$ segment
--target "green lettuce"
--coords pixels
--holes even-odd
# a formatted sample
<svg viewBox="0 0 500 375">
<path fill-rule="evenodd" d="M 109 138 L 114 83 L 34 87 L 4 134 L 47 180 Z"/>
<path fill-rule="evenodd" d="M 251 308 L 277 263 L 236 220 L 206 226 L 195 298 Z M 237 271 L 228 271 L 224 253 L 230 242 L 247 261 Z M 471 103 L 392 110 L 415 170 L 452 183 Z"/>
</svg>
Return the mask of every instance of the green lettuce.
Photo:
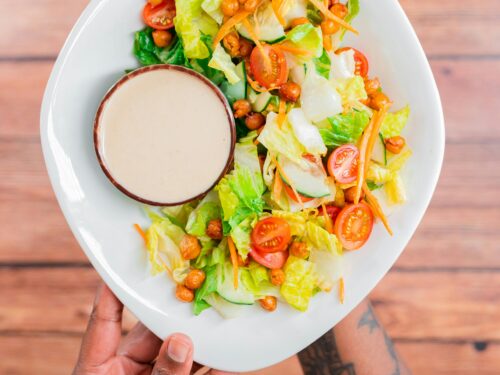
<svg viewBox="0 0 500 375">
<path fill-rule="evenodd" d="M 181 227 L 185 228 L 189 216 L 193 210 L 193 202 L 175 206 L 171 206 L 163 207 L 161 211 L 171 222 Z"/>
<path fill-rule="evenodd" d="M 340 243 L 335 235 L 330 233 L 319 225 L 309 220 L 306 225 L 307 238 L 307 242 L 310 248 L 313 249 L 325 250 L 329 252 L 338 254 L 342 254 L 342 247 Z"/>
<path fill-rule="evenodd" d="M 352 111 L 346 114 L 340 114 L 327 118 L 330 124 L 330 128 L 326 128 L 320 129 L 320 133 L 326 145 L 332 147 L 337 147 L 344 144 L 351 143 L 356 144 L 370 120 L 369 116 L 366 112 Z"/>
<path fill-rule="evenodd" d="M 168 47 L 159 47 L 155 45 L 152 35 L 153 29 L 149 27 L 148 27 L 136 32 L 134 36 L 134 45 L 133 50 L 134 54 L 140 63 L 141 65 L 168 64 L 178 65 L 190 67 L 190 63 L 186 57 L 184 51 L 181 41 L 177 37 Z"/>
<path fill-rule="evenodd" d="M 164 218 L 153 222 L 146 232 L 147 244 L 147 249 L 153 274 L 157 274 L 166 270 L 167 268 L 171 270 L 174 281 L 181 284 L 189 271 L 189 261 L 183 259 L 179 247 L 180 242 L 185 235 L 183 229 Z"/>
<path fill-rule="evenodd" d="M 285 276 L 285 280 L 280 289 L 282 295 L 288 304 L 301 311 L 306 311 L 307 309 L 315 287 L 317 283 L 317 276 L 314 264 L 303 259 L 292 256 L 290 256 L 287 261 L 284 267 Z"/>
<path fill-rule="evenodd" d="M 219 43 L 213 52 L 212 57 L 207 65 L 212 68 L 223 72 L 226 78 L 230 84 L 234 84 L 240 81 L 240 79 L 236 71 L 236 65 L 232 61 L 231 57 Z"/>
<path fill-rule="evenodd" d="M 215 35 L 218 30 L 218 25 L 211 17 L 204 13 L 201 6 L 203 0 L 176 0 L 176 16 L 174 20 L 175 29 L 182 42 L 186 57 L 196 59 L 203 59 L 209 57 L 210 51 L 202 39 L 202 34 Z"/>
<path fill-rule="evenodd" d="M 202 269 L 208 265 L 211 264 L 211 258 L 213 250 L 215 247 L 215 241 L 213 240 L 210 240 L 206 241 L 201 241 L 201 249 L 200 253 L 196 259 L 195 260 L 194 267 L 197 269 Z"/>
<path fill-rule="evenodd" d="M 281 218 L 287 221 L 290 227 L 291 233 L 292 236 L 296 236 L 301 237 L 305 235 L 306 231 L 306 223 L 308 216 L 308 212 L 301 211 L 294 213 L 288 211 L 276 210 L 272 210 L 272 216 L 276 217 Z"/>
<path fill-rule="evenodd" d="M 198 237 L 203 240 L 208 240 L 208 236 L 206 234 L 206 229 L 209 221 L 221 218 L 221 208 L 218 195 L 215 191 L 210 191 L 203 199 L 194 210 L 190 213 L 186 226 L 186 231 L 190 234 Z"/>
<path fill-rule="evenodd" d="M 251 240 L 250 237 L 253 227 L 257 221 L 257 215 L 251 214 L 238 224 L 232 229 L 230 234 L 232 238 L 239 254 L 245 261 L 247 257 L 250 250 L 250 244 Z"/>
<path fill-rule="evenodd" d="M 223 221 L 229 221 L 233 216 L 238 208 L 240 202 L 238 196 L 234 192 L 230 186 L 229 182 L 230 174 L 222 178 L 215 189 L 218 193 L 223 213 Z"/>
<path fill-rule="evenodd" d="M 320 27 L 314 27 L 311 23 L 307 23 L 295 27 L 287 33 L 286 40 L 291 43 L 296 47 L 307 51 L 311 53 L 311 57 L 318 58 L 322 56 L 323 50 L 323 41 L 321 29 Z"/>
<path fill-rule="evenodd" d="M 193 314 L 198 315 L 203 311 L 211 306 L 210 304 L 205 301 L 205 298 L 216 291 L 217 287 L 218 280 L 217 275 L 217 266 L 212 266 L 205 269 L 205 273 L 206 277 L 205 280 L 200 288 L 196 290 L 194 299 L 193 304 Z"/>
<path fill-rule="evenodd" d="M 212 56 L 212 50 L 213 38 L 209 35 L 202 35 L 201 39 L 206 45 L 209 52 L 209 57 L 202 59 L 191 59 L 190 62 L 192 69 L 203 75 L 211 81 L 216 85 L 219 85 L 226 81 L 225 74 L 221 71 L 208 66 Z"/>
<path fill-rule="evenodd" d="M 363 78 L 357 75 L 353 77 L 345 80 L 339 80 L 335 82 L 336 88 L 342 99 L 343 106 L 350 106 L 354 105 L 360 101 L 368 98 L 365 88 Z"/>
<path fill-rule="evenodd" d="M 306 167 L 307 165 L 302 156 L 305 152 L 305 148 L 297 139 L 290 124 L 286 120 L 280 128 L 277 123 L 277 114 L 271 111 L 267 116 L 266 125 L 257 140 L 272 153 L 276 155 L 281 154 L 301 166 Z"/>
<path fill-rule="evenodd" d="M 227 254 L 229 253 L 227 241 L 227 238 L 224 238 L 213 250 L 211 256 L 211 258 L 209 262 L 209 265 L 213 265 L 224 264 L 226 257 Z"/>
<path fill-rule="evenodd" d="M 280 293 L 279 288 L 271 284 L 267 275 L 267 270 L 265 267 L 258 265 L 248 269 L 246 268 L 240 269 L 240 278 L 242 282 L 246 289 L 250 291 L 257 299 L 261 298 L 265 296 L 272 296 L 279 297 Z M 266 278 L 262 278 L 263 274 L 267 276 Z M 257 278 L 253 275 L 257 273 Z"/>
<path fill-rule="evenodd" d="M 331 63 L 330 58 L 326 50 L 323 49 L 323 51 L 320 57 L 312 59 L 315 65 L 317 73 L 321 76 L 329 80 Z"/>
<path fill-rule="evenodd" d="M 221 6 L 222 0 L 203 0 L 201 5 L 202 9 L 220 25 L 222 24 L 224 17 L 223 12 L 222 14 Z"/>
<path fill-rule="evenodd" d="M 386 195 L 388 199 L 388 204 L 403 204 L 406 200 L 406 194 L 404 184 L 402 179 L 399 173 L 395 172 L 393 178 L 386 183 L 384 187 Z"/>
<path fill-rule="evenodd" d="M 402 131 L 406 125 L 410 114 L 410 109 L 408 105 L 402 109 L 394 113 L 388 113 L 385 118 L 382 124 L 379 132 L 383 135 L 384 139 L 400 135 Z"/>
</svg>

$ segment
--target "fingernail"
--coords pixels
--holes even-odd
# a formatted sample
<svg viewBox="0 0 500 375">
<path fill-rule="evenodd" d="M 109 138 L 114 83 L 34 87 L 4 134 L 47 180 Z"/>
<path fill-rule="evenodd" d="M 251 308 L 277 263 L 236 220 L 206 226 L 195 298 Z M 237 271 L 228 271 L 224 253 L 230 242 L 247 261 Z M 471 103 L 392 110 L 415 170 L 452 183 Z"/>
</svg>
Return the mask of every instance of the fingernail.
<svg viewBox="0 0 500 375">
<path fill-rule="evenodd" d="M 190 345 L 181 337 L 183 336 L 179 336 L 173 335 L 170 339 L 167 350 L 167 354 L 170 359 L 176 362 L 181 363 L 185 362 L 188 357 L 190 349 Z"/>
</svg>

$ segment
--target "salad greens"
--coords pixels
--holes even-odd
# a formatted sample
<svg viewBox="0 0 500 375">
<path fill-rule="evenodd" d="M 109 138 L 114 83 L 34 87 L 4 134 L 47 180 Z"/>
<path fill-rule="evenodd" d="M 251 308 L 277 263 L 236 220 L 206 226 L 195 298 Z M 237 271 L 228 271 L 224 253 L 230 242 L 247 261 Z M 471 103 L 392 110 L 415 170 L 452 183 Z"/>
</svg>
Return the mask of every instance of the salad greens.
<svg viewBox="0 0 500 375">
<path fill-rule="evenodd" d="M 177 206 L 145 209 L 151 223 L 143 234 L 152 275 L 167 273 L 177 285 L 176 295 L 181 301 L 191 302 L 195 316 L 212 307 L 224 318 L 234 318 L 247 312 L 250 305 L 260 304 L 265 310 L 274 311 L 278 303 L 286 303 L 300 311 L 306 311 L 314 294 L 338 289 L 342 304 L 345 250 L 360 249 L 368 240 L 375 220 L 381 220 L 390 233 L 388 221 L 371 190 L 377 190 L 389 204 L 402 204 L 407 200 L 403 169 L 411 154 L 402 133 L 409 120 L 410 110 L 408 106 L 396 111 L 388 111 L 391 102 L 377 79 L 369 76 L 367 58 L 359 50 L 341 45 L 344 33 L 355 30 L 351 23 L 360 10 L 359 0 L 349 0 L 334 4 L 343 13 L 330 30 L 320 25 L 329 16 L 318 1 L 288 0 L 280 2 L 239 0 L 229 14 L 227 0 L 155 0 L 151 17 L 144 11 L 145 28 L 135 32 L 133 53 L 141 65 L 172 64 L 195 70 L 219 87 L 234 110 L 237 137 L 232 168 L 204 198 Z"/>
</svg>

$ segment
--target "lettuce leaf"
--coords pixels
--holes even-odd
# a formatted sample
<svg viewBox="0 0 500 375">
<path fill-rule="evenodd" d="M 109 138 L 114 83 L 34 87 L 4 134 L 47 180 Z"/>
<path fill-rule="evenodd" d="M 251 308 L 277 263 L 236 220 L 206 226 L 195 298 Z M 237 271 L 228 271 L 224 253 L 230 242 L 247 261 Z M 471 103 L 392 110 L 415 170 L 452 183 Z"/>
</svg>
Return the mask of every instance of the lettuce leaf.
<svg viewBox="0 0 500 375">
<path fill-rule="evenodd" d="M 223 238 L 219 244 L 213 249 L 209 263 L 209 265 L 213 265 L 224 264 L 226 257 L 227 254 L 229 253 L 227 241 L 227 238 Z"/>
<path fill-rule="evenodd" d="M 357 75 L 349 79 L 343 80 L 339 80 L 335 81 L 335 85 L 337 90 L 341 97 L 343 106 L 350 106 L 354 105 L 360 101 L 368 98 L 367 94 L 365 90 L 364 81 L 361 76 Z"/>
<path fill-rule="evenodd" d="M 194 210 L 190 213 L 186 226 L 186 232 L 203 240 L 210 240 L 206 234 L 206 229 L 209 221 L 221 218 L 221 208 L 218 195 L 214 191 L 210 191 L 203 199 Z"/>
<path fill-rule="evenodd" d="M 211 260 L 212 252 L 215 247 L 215 243 L 217 243 L 213 240 L 210 240 L 206 241 L 201 241 L 201 251 L 197 258 L 195 260 L 194 267 L 197 269 L 202 269 L 208 265 L 211 264 Z"/>
<path fill-rule="evenodd" d="M 342 247 L 340 243 L 335 235 L 328 232 L 328 231 L 317 224 L 309 220 L 306 225 L 307 238 L 307 242 L 310 248 L 313 249 L 324 250 L 336 254 L 342 254 Z"/>
<path fill-rule="evenodd" d="M 330 52 L 329 55 L 331 66 L 328 78 L 332 80 L 341 80 L 350 79 L 355 76 L 355 65 L 354 52 L 351 48 L 338 54 L 334 52 Z"/>
<path fill-rule="evenodd" d="M 166 218 L 153 222 L 146 232 L 147 244 L 147 249 L 149 256 L 149 260 L 152 267 L 152 272 L 154 275 L 165 271 L 167 266 L 172 272 L 173 278 L 177 283 L 181 283 L 184 279 L 189 271 L 189 261 L 183 259 L 179 247 L 180 242 L 185 235 L 184 231 L 178 226 L 172 223 Z"/>
<path fill-rule="evenodd" d="M 247 217 L 237 225 L 233 227 L 230 234 L 232 238 L 239 254 L 245 261 L 247 257 L 250 250 L 250 244 L 251 240 L 250 237 L 253 227 L 257 221 L 257 214 L 252 214 Z"/>
<path fill-rule="evenodd" d="M 291 233 L 292 236 L 296 236 L 301 237 L 305 235 L 306 231 L 306 223 L 308 216 L 307 212 L 302 211 L 295 213 L 279 210 L 272 210 L 272 216 L 278 217 L 283 219 L 287 221 L 290 227 Z"/>
<path fill-rule="evenodd" d="M 281 129 L 277 123 L 277 114 L 271 111 L 267 116 L 266 125 L 257 140 L 269 151 L 275 155 L 282 154 L 299 165 L 305 167 L 306 164 L 302 156 L 305 152 L 305 148 L 296 137 L 290 124 L 286 121 L 282 124 Z"/>
<path fill-rule="evenodd" d="M 283 0 L 280 5 L 280 12 L 284 19 L 286 24 L 286 27 L 290 26 L 291 23 L 294 19 L 299 18 L 307 17 L 307 8 L 308 0 Z"/>
<path fill-rule="evenodd" d="M 321 76 L 329 80 L 330 74 L 331 61 L 329 55 L 326 50 L 323 49 L 323 51 L 320 57 L 312 59 L 315 65 L 317 73 Z"/>
<path fill-rule="evenodd" d="M 406 200 L 406 193 L 403 181 L 399 173 L 395 171 L 394 177 L 389 181 L 385 185 L 385 192 L 388 199 L 388 204 L 403 204 Z"/>
<path fill-rule="evenodd" d="M 213 52 L 212 57 L 207 65 L 212 68 L 223 72 L 226 78 L 230 84 L 234 84 L 240 81 L 240 79 L 236 71 L 236 65 L 232 61 L 231 57 L 219 43 Z"/>
<path fill-rule="evenodd" d="M 203 59 L 209 57 L 210 53 L 208 48 L 202 39 L 202 34 L 215 35 L 218 30 L 218 25 L 211 17 L 204 13 L 201 6 L 203 0 L 176 0 L 176 16 L 174 19 L 175 29 L 182 42 L 186 57 L 196 59 Z"/>
<path fill-rule="evenodd" d="M 223 12 L 222 14 L 221 6 L 222 0 L 203 0 L 201 5 L 202 9 L 220 25 L 222 24 L 224 17 Z"/>
<path fill-rule="evenodd" d="M 153 29 L 149 27 L 148 27 L 136 32 L 134 36 L 134 45 L 133 50 L 134 54 L 142 66 L 143 65 L 150 65 L 163 63 L 190 67 L 190 63 L 186 57 L 184 51 L 181 41 L 177 38 L 168 46 L 163 48 L 155 45 L 152 35 Z"/>
<path fill-rule="evenodd" d="M 318 276 L 317 284 L 320 289 L 327 292 L 331 290 L 333 286 L 343 275 L 343 256 L 335 252 L 326 251 L 319 249 L 312 249 L 308 260 L 315 265 L 315 269 Z"/>
<path fill-rule="evenodd" d="M 266 296 L 272 296 L 279 297 L 280 293 L 279 288 L 275 286 L 269 281 L 269 277 L 266 268 L 254 262 L 252 262 L 248 268 L 244 268 L 240 269 L 240 277 L 243 284 L 257 299 Z"/>
<path fill-rule="evenodd" d="M 394 113 L 388 113 L 385 118 L 382 124 L 379 132 L 383 135 L 384 139 L 400 135 L 402 131 L 406 125 L 410 114 L 410 109 L 408 105 L 402 109 Z"/>
<path fill-rule="evenodd" d="M 346 114 L 340 114 L 327 118 L 330 124 L 330 128 L 323 128 L 319 130 L 325 144 L 330 147 L 337 147 L 341 145 L 349 143 L 356 144 L 370 120 L 369 116 L 366 112 L 352 111 Z"/>
<path fill-rule="evenodd" d="M 216 292 L 217 286 L 217 270 L 216 266 L 212 266 L 205 269 L 205 273 L 206 277 L 201 287 L 195 291 L 195 297 L 193 303 L 193 314 L 198 315 L 203 311 L 211 306 L 210 304 L 205 301 L 205 298 L 212 293 Z"/>
<path fill-rule="evenodd" d="M 185 227 L 189 216 L 193 210 L 193 202 L 175 206 L 170 206 L 161 208 L 161 212 L 173 223 L 183 228 Z"/>
<path fill-rule="evenodd" d="M 327 149 L 317 127 L 308 121 L 302 109 L 298 108 L 293 108 L 288 113 L 288 120 L 292 127 L 295 135 L 299 141 L 304 147 L 307 153 L 314 155 L 326 155 Z"/>
<path fill-rule="evenodd" d="M 287 33 L 286 40 L 291 43 L 296 47 L 307 51 L 311 53 L 310 57 L 319 58 L 323 52 L 323 41 L 321 29 L 320 27 L 314 27 L 311 23 L 306 23 L 295 27 Z"/>
<path fill-rule="evenodd" d="M 280 289 L 283 298 L 293 307 L 301 311 L 306 311 L 307 309 L 315 287 L 317 283 L 317 276 L 314 264 L 308 261 L 290 255 L 284 267 L 285 276 L 285 280 Z"/>
<path fill-rule="evenodd" d="M 236 211 L 239 205 L 239 200 L 237 195 L 233 191 L 230 186 L 229 181 L 230 176 L 226 175 L 225 177 L 220 180 L 215 189 L 218 193 L 223 213 L 223 221 L 229 221 Z"/>
</svg>

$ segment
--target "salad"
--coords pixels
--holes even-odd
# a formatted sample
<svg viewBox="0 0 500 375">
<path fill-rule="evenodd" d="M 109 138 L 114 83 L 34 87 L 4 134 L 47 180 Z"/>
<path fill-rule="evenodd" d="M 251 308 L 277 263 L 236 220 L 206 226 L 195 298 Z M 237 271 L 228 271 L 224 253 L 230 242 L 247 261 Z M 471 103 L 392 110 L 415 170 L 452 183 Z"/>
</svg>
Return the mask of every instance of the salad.
<svg viewBox="0 0 500 375">
<path fill-rule="evenodd" d="M 369 76 L 369 61 L 361 51 L 341 43 L 346 32 L 358 33 L 351 23 L 359 11 L 359 0 L 349 0 L 345 3 L 330 0 L 147 0 L 142 12 L 145 27 L 135 33 L 133 52 L 141 65 L 162 64 L 182 65 L 201 73 L 221 89 L 234 111 L 237 133 L 233 169 L 202 199 L 178 206 L 146 209 L 152 224 L 144 230 L 136 224 L 136 228 L 144 239 L 153 274 L 166 273 L 176 284 L 176 296 L 180 301 L 193 303 L 194 315 L 212 307 L 225 318 L 239 316 L 249 305 L 260 304 L 264 310 L 274 311 L 280 302 L 301 311 L 307 310 L 312 297 L 319 292 L 336 292 L 341 303 L 344 299 L 343 252 L 360 249 L 369 239 L 375 222 L 381 222 L 392 236 L 383 207 L 405 202 L 406 194 L 400 172 L 411 153 L 401 133 L 407 122 L 410 112 L 408 107 L 390 111 L 392 103 L 377 78 Z"/>
</svg>

